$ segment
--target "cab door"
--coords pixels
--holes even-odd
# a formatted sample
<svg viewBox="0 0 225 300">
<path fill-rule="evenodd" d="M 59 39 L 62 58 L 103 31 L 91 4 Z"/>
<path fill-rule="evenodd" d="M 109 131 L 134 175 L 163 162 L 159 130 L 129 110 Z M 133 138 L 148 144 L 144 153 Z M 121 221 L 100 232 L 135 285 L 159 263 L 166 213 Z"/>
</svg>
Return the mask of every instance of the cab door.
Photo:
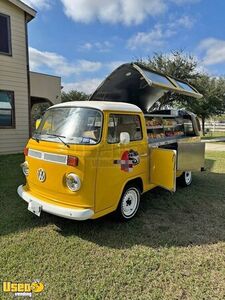
<svg viewBox="0 0 225 300">
<path fill-rule="evenodd" d="M 161 187 L 173 192 L 177 191 L 176 190 L 176 151 L 174 150 L 170 150 L 157 148 L 154 148 L 150 149 L 150 183 L 154 184 Z"/>
<path fill-rule="evenodd" d="M 130 180 L 138 177 L 142 174 L 147 177 L 146 167 L 148 164 L 148 149 L 146 133 L 143 132 L 142 127 L 140 114 L 129 112 L 113 112 L 108 114 L 105 120 L 103 143 L 100 150 L 97 169 L 96 182 L 96 196 L 95 211 L 97 212 L 116 207 L 119 201 L 123 190 L 126 183 Z M 119 136 L 121 132 L 127 132 L 130 136 L 130 143 L 124 145 L 120 144 Z"/>
</svg>

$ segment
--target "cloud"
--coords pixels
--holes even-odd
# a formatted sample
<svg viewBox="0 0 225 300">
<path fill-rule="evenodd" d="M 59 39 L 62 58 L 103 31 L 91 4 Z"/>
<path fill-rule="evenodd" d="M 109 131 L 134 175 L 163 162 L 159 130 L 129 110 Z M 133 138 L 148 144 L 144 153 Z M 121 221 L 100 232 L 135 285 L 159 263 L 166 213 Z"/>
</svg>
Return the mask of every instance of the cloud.
<svg viewBox="0 0 225 300">
<path fill-rule="evenodd" d="M 184 15 L 168 24 L 169 28 L 178 28 L 182 27 L 187 29 L 191 29 L 193 26 L 195 22 L 195 19 L 194 18 L 187 15 Z"/>
<path fill-rule="evenodd" d="M 83 50 L 91 50 L 93 48 L 93 44 L 88 42 L 87 42 L 80 47 L 82 51 Z"/>
<path fill-rule="evenodd" d="M 87 94 L 90 94 L 94 92 L 95 90 L 103 80 L 104 79 L 98 78 L 93 78 L 91 79 L 83 80 L 71 83 L 64 83 L 63 86 L 63 91 L 67 92 L 71 90 L 75 90 L 83 92 Z"/>
<path fill-rule="evenodd" d="M 64 89 L 67 92 L 73 89 L 75 90 L 82 91 L 88 94 L 92 93 L 103 80 L 103 78 L 96 77 L 87 79 L 79 79 L 86 77 L 85 73 L 94 73 L 100 70 L 104 73 L 108 75 L 109 73 L 120 65 L 124 63 L 124 61 L 114 61 L 102 63 L 85 60 L 78 60 L 74 62 L 70 62 L 63 56 L 53 52 L 41 51 L 31 47 L 29 49 L 30 60 L 30 64 L 31 70 L 36 71 L 40 71 L 44 70 L 52 73 L 59 76 L 68 77 L 75 76 L 75 78 L 78 78 L 77 81 L 65 82 L 63 83 Z"/>
<path fill-rule="evenodd" d="M 225 63 L 225 40 L 221 40 L 213 38 L 209 38 L 202 40 L 199 45 L 198 49 L 204 53 L 203 56 L 203 64 L 206 65 L 212 65 L 221 63 Z"/>
<path fill-rule="evenodd" d="M 89 23 L 95 21 L 99 21 L 105 23 L 109 23 L 113 24 L 120 23 L 128 25 L 140 24 L 149 17 L 153 17 L 158 16 L 164 13 L 169 8 L 169 3 L 173 2 L 177 5 L 184 5 L 197 3 L 202 0 L 138 0 L 115 0 L 111 1 L 101 0 L 61 0 L 64 10 L 65 14 L 74 21 L 77 22 Z"/>
<path fill-rule="evenodd" d="M 158 24 L 154 26 L 154 27 L 151 31 L 147 32 L 139 32 L 135 35 L 129 39 L 127 44 L 128 48 L 132 49 L 132 50 L 145 46 L 153 48 L 154 47 L 160 47 L 164 44 L 166 39 L 176 34 L 175 30 L 167 29 L 164 30 L 163 26 L 160 24 Z"/>
<path fill-rule="evenodd" d="M 33 7 L 39 9 L 49 9 L 51 7 L 52 1 L 53 0 L 22 0 L 22 2 L 23 2 L 31 7 Z"/>
<path fill-rule="evenodd" d="M 61 0 L 63 5 L 65 14 L 70 18 L 76 22 L 80 22 L 89 23 L 97 20 L 101 22 L 114 24 L 117 23 L 122 23 L 128 25 L 139 24 L 143 22 L 148 16 L 156 16 L 161 14 L 165 12 L 167 7 L 165 0 L 115 0 L 111 1 L 99 0 L 95 1 L 91 0 Z"/>
<path fill-rule="evenodd" d="M 112 49 L 113 45 L 111 42 L 107 41 L 104 41 L 100 42 L 95 42 L 93 43 L 87 42 L 80 46 L 80 51 L 88 51 L 93 50 L 99 52 L 108 52 Z"/>
<path fill-rule="evenodd" d="M 30 66 L 32 70 L 36 70 L 37 71 L 41 68 L 46 68 L 50 69 L 53 73 L 58 75 L 61 76 L 69 76 L 74 74 L 78 74 L 86 72 L 93 72 L 97 71 L 102 67 L 102 63 L 100 62 L 91 61 L 85 60 L 79 60 L 73 63 L 70 62 L 63 56 L 53 52 L 41 51 L 31 47 L 29 49 L 30 62 Z"/>
<path fill-rule="evenodd" d="M 193 4 L 200 2 L 202 0 L 170 0 L 173 2 L 178 5 Z"/>
<path fill-rule="evenodd" d="M 147 47 L 148 50 L 150 48 L 161 47 L 166 43 L 167 39 L 171 37 L 176 35 L 182 28 L 189 29 L 193 27 L 195 20 L 186 15 L 184 15 L 177 19 L 173 20 L 172 19 L 169 23 L 161 24 L 156 24 L 150 31 L 144 32 L 139 32 L 137 33 L 128 40 L 127 45 L 131 50 L 134 50 L 141 47 Z"/>
<path fill-rule="evenodd" d="M 103 80 L 105 78 L 94 77 L 96 78 L 91 78 L 84 80 L 79 80 L 74 82 L 64 83 L 63 86 L 63 91 L 67 92 L 71 90 L 75 90 L 85 92 L 86 94 L 90 94 L 93 93 Z M 102 69 L 104 69 L 104 73 L 106 73 L 106 75 L 105 77 L 109 75 L 112 71 L 121 65 L 125 63 L 125 61 L 113 61 L 111 62 L 106 62 L 103 66 L 102 64 Z"/>
<path fill-rule="evenodd" d="M 202 0 L 172 0 L 173 3 L 174 1 L 174 3 L 179 5 L 190 4 L 194 4 L 199 2 Z"/>
</svg>

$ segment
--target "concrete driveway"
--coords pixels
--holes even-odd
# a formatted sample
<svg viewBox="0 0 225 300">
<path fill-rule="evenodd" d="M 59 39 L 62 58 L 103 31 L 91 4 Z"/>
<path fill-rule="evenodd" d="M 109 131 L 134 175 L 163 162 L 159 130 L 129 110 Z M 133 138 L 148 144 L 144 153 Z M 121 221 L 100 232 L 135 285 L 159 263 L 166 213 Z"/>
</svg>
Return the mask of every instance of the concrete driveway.
<svg viewBox="0 0 225 300">
<path fill-rule="evenodd" d="M 209 151 L 225 151 L 225 137 L 220 137 L 218 138 L 209 139 L 205 140 L 203 140 L 201 141 L 206 143 L 206 150 Z"/>
<path fill-rule="evenodd" d="M 206 143 L 206 150 L 209 151 L 225 151 L 225 143 L 218 143 L 220 142 L 215 143 L 209 142 L 211 143 Z"/>
</svg>

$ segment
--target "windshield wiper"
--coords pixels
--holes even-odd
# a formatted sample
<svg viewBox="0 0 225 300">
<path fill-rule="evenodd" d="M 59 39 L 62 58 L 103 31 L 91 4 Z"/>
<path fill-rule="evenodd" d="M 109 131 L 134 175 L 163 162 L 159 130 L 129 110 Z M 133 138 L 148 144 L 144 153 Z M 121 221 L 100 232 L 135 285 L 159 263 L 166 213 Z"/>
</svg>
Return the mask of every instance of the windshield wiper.
<svg viewBox="0 0 225 300">
<path fill-rule="evenodd" d="M 58 138 L 63 144 L 69 148 L 70 148 L 69 144 L 65 143 L 62 139 L 63 138 L 67 138 L 65 136 L 54 134 L 46 133 L 47 136 L 50 136 Z"/>
<path fill-rule="evenodd" d="M 37 136 L 37 132 L 35 130 L 34 133 L 32 137 L 35 141 L 39 143 L 40 140 Z"/>
</svg>

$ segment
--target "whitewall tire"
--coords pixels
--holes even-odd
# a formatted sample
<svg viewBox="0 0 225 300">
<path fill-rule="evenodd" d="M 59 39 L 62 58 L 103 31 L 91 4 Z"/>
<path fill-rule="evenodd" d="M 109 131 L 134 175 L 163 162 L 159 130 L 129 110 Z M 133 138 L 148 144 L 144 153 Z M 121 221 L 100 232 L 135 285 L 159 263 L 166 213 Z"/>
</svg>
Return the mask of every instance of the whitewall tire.
<svg viewBox="0 0 225 300">
<path fill-rule="evenodd" d="M 185 171 L 178 179 L 178 183 L 182 186 L 186 187 L 191 185 L 192 181 L 192 172 L 190 171 Z"/>
<path fill-rule="evenodd" d="M 116 213 L 117 217 L 122 220 L 129 220 L 133 218 L 136 214 L 138 210 L 140 202 L 140 192 L 138 188 L 129 186 L 131 187 L 129 187 L 125 188 L 118 206 Z"/>
</svg>

